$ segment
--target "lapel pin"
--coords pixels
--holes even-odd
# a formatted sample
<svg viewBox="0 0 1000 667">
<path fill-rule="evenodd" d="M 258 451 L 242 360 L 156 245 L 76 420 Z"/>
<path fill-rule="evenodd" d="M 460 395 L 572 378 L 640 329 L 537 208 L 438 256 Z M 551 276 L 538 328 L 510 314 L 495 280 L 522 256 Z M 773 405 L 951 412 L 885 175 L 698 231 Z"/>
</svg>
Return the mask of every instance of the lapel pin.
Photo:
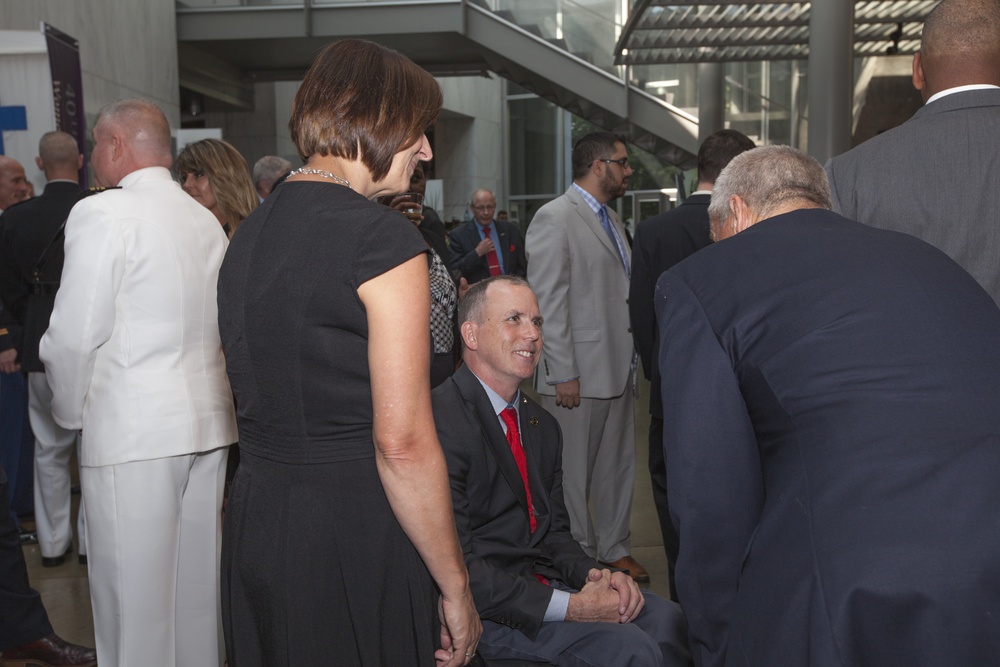
<svg viewBox="0 0 1000 667">
<path fill-rule="evenodd" d="M 539 422 L 538 418 L 534 416 L 530 418 L 529 422 L 531 426 L 536 427 L 538 426 Z"/>
</svg>

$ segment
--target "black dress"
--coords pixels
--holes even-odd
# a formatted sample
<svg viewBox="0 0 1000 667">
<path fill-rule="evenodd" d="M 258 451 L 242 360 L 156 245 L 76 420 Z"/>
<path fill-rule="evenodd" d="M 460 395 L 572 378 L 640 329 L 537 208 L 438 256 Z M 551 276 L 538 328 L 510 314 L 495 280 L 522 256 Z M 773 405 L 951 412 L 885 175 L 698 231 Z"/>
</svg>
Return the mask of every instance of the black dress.
<svg viewBox="0 0 1000 667">
<path fill-rule="evenodd" d="M 241 225 L 229 248 L 219 278 L 219 318 L 228 371 L 237 404 L 241 461 L 233 484 L 224 525 L 222 576 L 223 621 L 230 667 L 433 665 L 437 640 L 436 594 L 432 579 L 392 513 L 375 469 L 366 316 L 356 288 L 427 249 L 415 227 L 399 214 L 372 204 L 352 190 L 332 183 L 290 182 L 278 189 Z"/>
</svg>

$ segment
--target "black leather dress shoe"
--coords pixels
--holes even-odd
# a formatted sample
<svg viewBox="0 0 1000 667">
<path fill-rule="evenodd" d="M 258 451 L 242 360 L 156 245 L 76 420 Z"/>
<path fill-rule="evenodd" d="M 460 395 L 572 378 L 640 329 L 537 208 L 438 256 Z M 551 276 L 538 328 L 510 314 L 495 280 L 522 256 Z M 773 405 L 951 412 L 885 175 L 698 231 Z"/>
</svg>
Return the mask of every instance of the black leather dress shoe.
<svg viewBox="0 0 1000 667">
<path fill-rule="evenodd" d="M 41 563 L 43 567 L 56 567 L 62 565 L 65 561 L 66 557 L 73 552 L 73 544 L 71 542 L 64 554 L 53 557 L 48 557 L 42 556 Z"/>
<path fill-rule="evenodd" d="M 23 546 L 28 545 L 37 544 L 38 540 L 36 531 L 30 531 L 23 528 L 19 527 L 20 544 Z"/>
<path fill-rule="evenodd" d="M 97 655 L 94 649 L 70 643 L 65 641 L 53 633 L 36 641 L 18 647 L 5 650 L 0 654 L 0 667 L 93 667 L 97 665 Z"/>
<path fill-rule="evenodd" d="M 78 557 L 78 563 L 81 565 L 85 566 L 88 564 L 87 555 L 85 554 L 79 554 Z"/>
</svg>

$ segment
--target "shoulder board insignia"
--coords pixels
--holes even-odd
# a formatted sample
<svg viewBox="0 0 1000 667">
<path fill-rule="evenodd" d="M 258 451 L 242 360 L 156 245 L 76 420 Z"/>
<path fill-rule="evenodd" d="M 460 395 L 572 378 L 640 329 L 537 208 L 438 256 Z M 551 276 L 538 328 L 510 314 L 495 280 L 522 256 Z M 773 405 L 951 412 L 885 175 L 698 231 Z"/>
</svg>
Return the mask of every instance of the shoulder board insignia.
<svg viewBox="0 0 1000 667">
<path fill-rule="evenodd" d="M 78 202 L 79 201 L 86 198 L 103 192 L 108 190 L 121 189 L 120 186 L 115 186 L 113 187 L 92 187 L 85 190 L 81 192 L 78 198 Z"/>
</svg>

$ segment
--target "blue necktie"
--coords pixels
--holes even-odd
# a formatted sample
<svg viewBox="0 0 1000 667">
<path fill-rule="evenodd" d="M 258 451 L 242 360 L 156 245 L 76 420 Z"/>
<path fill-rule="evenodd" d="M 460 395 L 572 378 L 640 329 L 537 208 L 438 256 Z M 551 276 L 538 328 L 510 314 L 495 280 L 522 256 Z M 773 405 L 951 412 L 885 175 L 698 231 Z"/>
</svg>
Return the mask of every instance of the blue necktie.
<svg viewBox="0 0 1000 667">
<path fill-rule="evenodd" d="M 620 260 L 628 275 L 630 272 L 626 254 L 619 237 L 612 225 L 608 215 L 606 206 L 601 206 L 598 213 L 598 217 L 601 224 L 610 239 L 618 254 Z"/>
</svg>

